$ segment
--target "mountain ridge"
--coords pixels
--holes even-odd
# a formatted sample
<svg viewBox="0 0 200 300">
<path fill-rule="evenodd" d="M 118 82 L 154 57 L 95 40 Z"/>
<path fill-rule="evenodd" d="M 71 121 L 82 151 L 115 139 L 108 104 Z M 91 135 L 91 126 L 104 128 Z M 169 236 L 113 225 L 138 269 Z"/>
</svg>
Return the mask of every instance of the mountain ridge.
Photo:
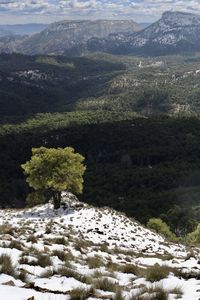
<svg viewBox="0 0 200 300">
<path fill-rule="evenodd" d="M 159 20 L 140 31 L 135 33 L 125 33 L 127 34 L 119 33 L 110 35 L 107 39 L 102 40 L 93 38 L 88 43 L 88 47 L 90 51 L 96 51 L 97 49 L 105 52 L 109 52 L 115 54 L 156 54 L 168 54 L 185 51 L 198 50 L 200 49 L 200 16 L 195 14 L 180 12 L 165 11 Z"/>
<path fill-rule="evenodd" d="M 53 23 L 42 31 L 31 36 L 24 36 L 16 37 L 5 45 L 4 39 L 0 37 L 0 52 L 7 52 L 9 53 L 16 52 L 29 55 L 40 55 L 47 54 L 75 56 L 79 56 L 86 55 L 92 52 L 105 52 L 113 54 L 120 54 L 124 55 L 129 54 L 156 55 L 169 54 L 200 50 L 200 15 L 183 12 L 166 11 L 159 20 L 142 29 L 138 24 L 131 20 L 65 20 Z"/>
<path fill-rule="evenodd" d="M 97 20 L 93 21 L 87 20 L 70 21 L 66 20 L 50 24 L 46 29 L 41 32 L 30 37 L 25 38 L 22 42 L 16 45 L 15 52 L 32 55 L 37 54 L 63 54 L 67 51 L 73 55 L 74 53 L 74 48 L 76 53 L 81 55 L 86 49 L 86 44 L 89 39 L 93 37 L 104 38 L 108 36 L 109 34 L 119 32 L 130 32 L 139 30 L 139 25 L 133 21 L 127 20 Z"/>
</svg>

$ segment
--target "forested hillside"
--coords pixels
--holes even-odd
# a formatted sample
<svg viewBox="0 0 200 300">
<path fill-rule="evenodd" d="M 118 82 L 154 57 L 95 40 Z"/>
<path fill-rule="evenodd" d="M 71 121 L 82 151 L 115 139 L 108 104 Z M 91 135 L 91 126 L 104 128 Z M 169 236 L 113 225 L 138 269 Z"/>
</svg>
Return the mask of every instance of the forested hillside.
<svg viewBox="0 0 200 300">
<path fill-rule="evenodd" d="M 0 206 L 24 206 L 28 188 L 20 165 L 31 158 L 31 147 L 62 147 L 71 146 L 86 157 L 87 170 L 85 176 L 84 192 L 81 200 L 103 206 L 107 205 L 127 213 L 145 223 L 151 216 L 161 216 L 176 231 L 191 231 L 200 217 L 199 207 L 200 181 L 200 125 L 199 116 L 200 108 L 199 101 L 200 89 L 199 80 L 200 72 L 199 53 L 192 56 L 175 56 L 160 58 L 125 57 L 96 54 L 86 58 L 51 57 L 47 56 L 33 57 L 18 55 L 0 55 L 0 62 L 0 102 L 1 125 L 0 130 Z"/>
<path fill-rule="evenodd" d="M 36 113 L 97 110 L 125 112 L 131 111 L 143 116 L 174 115 L 182 115 L 186 116 L 197 115 L 200 113 L 200 106 L 198 100 L 200 96 L 200 86 L 199 82 L 200 74 L 200 61 L 198 53 L 192 56 L 174 56 L 155 58 L 129 57 L 105 55 L 100 53 L 88 57 L 76 58 L 72 58 L 57 56 L 25 56 L 17 54 L 8 55 L 4 54 L 0 55 L 0 109 L 1 123 L 22 120 L 27 117 L 32 116 Z"/>
<path fill-rule="evenodd" d="M 39 112 L 51 112 L 72 110 L 75 104 L 80 98 L 97 97 L 107 92 L 108 88 L 108 82 L 126 68 L 122 63 L 118 63 L 106 62 L 102 60 L 93 60 L 85 58 L 47 57 L 35 57 L 19 55 L 15 54 L 11 55 L 2 54 L 0 57 L 0 116 L 5 118 L 9 117 L 14 120 L 16 117 L 28 115 L 32 115 Z"/>
</svg>

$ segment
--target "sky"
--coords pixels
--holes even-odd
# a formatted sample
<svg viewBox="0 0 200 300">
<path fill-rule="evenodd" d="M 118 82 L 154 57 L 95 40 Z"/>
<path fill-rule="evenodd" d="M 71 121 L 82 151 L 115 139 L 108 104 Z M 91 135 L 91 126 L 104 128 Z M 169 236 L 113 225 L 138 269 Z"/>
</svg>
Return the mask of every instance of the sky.
<svg viewBox="0 0 200 300">
<path fill-rule="evenodd" d="M 55 21 L 71 19 L 132 19 L 137 22 L 152 22 L 160 18 L 160 17 L 164 11 L 173 10 L 189 12 L 200 14 L 200 0 L 167 0 L 163 1 L 157 0 L 24 0 L 0 0 L 0 24 L 38 23 L 50 23 Z"/>
</svg>

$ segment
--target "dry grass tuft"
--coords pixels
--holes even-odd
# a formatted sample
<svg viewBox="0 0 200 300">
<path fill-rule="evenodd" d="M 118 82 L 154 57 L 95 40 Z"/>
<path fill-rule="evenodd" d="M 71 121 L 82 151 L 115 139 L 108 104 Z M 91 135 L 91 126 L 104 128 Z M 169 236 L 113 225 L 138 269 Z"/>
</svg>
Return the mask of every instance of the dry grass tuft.
<svg viewBox="0 0 200 300">
<path fill-rule="evenodd" d="M 88 298 L 93 296 L 95 294 L 95 290 L 92 288 L 87 288 L 89 289 L 83 288 L 77 288 L 73 289 L 70 293 L 70 300 L 83 300 L 88 299 Z"/>
<path fill-rule="evenodd" d="M 97 279 L 94 283 L 94 287 L 97 289 L 104 290 L 104 291 L 117 292 L 119 287 L 119 285 L 117 283 L 106 278 L 99 278 L 101 279 Z"/>
<path fill-rule="evenodd" d="M 150 267 L 146 269 L 146 275 L 145 273 L 146 279 L 146 280 L 152 282 L 156 282 L 161 280 L 165 278 L 169 275 L 170 271 L 170 269 L 169 267 L 164 265 L 162 266 L 155 264 L 155 265 Z"/>
<path fill-rule="evenodd" d="M 0 273 L 2 274 L 6 274 L 14 277 L 16 276 L 15 267 L 14 268 L 13 263 L 11 257 L 7 254 L 1 254 L 0 257 Z"/>
</svg>

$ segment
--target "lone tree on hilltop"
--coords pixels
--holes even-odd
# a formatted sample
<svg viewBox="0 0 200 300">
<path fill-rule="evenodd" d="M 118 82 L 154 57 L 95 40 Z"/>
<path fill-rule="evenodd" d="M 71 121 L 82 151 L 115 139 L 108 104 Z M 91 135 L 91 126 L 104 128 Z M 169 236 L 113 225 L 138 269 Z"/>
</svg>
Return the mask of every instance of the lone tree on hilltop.
<svg viewBox="0 0 200 300">
<path fill-rule="evenodd" d="M 66 191 L 78 194 L 78 193 L 82 193 L 83 187 L 83 175 L 85 171 L 86 167 L 83 163 L 84 157 L 78 153 L 76 153 L 72 147 L 60 148 L 51 148 L 42 147 L 38 148 L 33 148 L 31 160 L 22 165 L 24 173 L 27 177 L 26 181 L 36 192 L 29 194 L 28 200 L 35 204 L 47 202 L 51 199 L 53 199 L 54 207 L 56 209 L 60 208 L 61 200 L 61 192 Z"/>
</svg>

